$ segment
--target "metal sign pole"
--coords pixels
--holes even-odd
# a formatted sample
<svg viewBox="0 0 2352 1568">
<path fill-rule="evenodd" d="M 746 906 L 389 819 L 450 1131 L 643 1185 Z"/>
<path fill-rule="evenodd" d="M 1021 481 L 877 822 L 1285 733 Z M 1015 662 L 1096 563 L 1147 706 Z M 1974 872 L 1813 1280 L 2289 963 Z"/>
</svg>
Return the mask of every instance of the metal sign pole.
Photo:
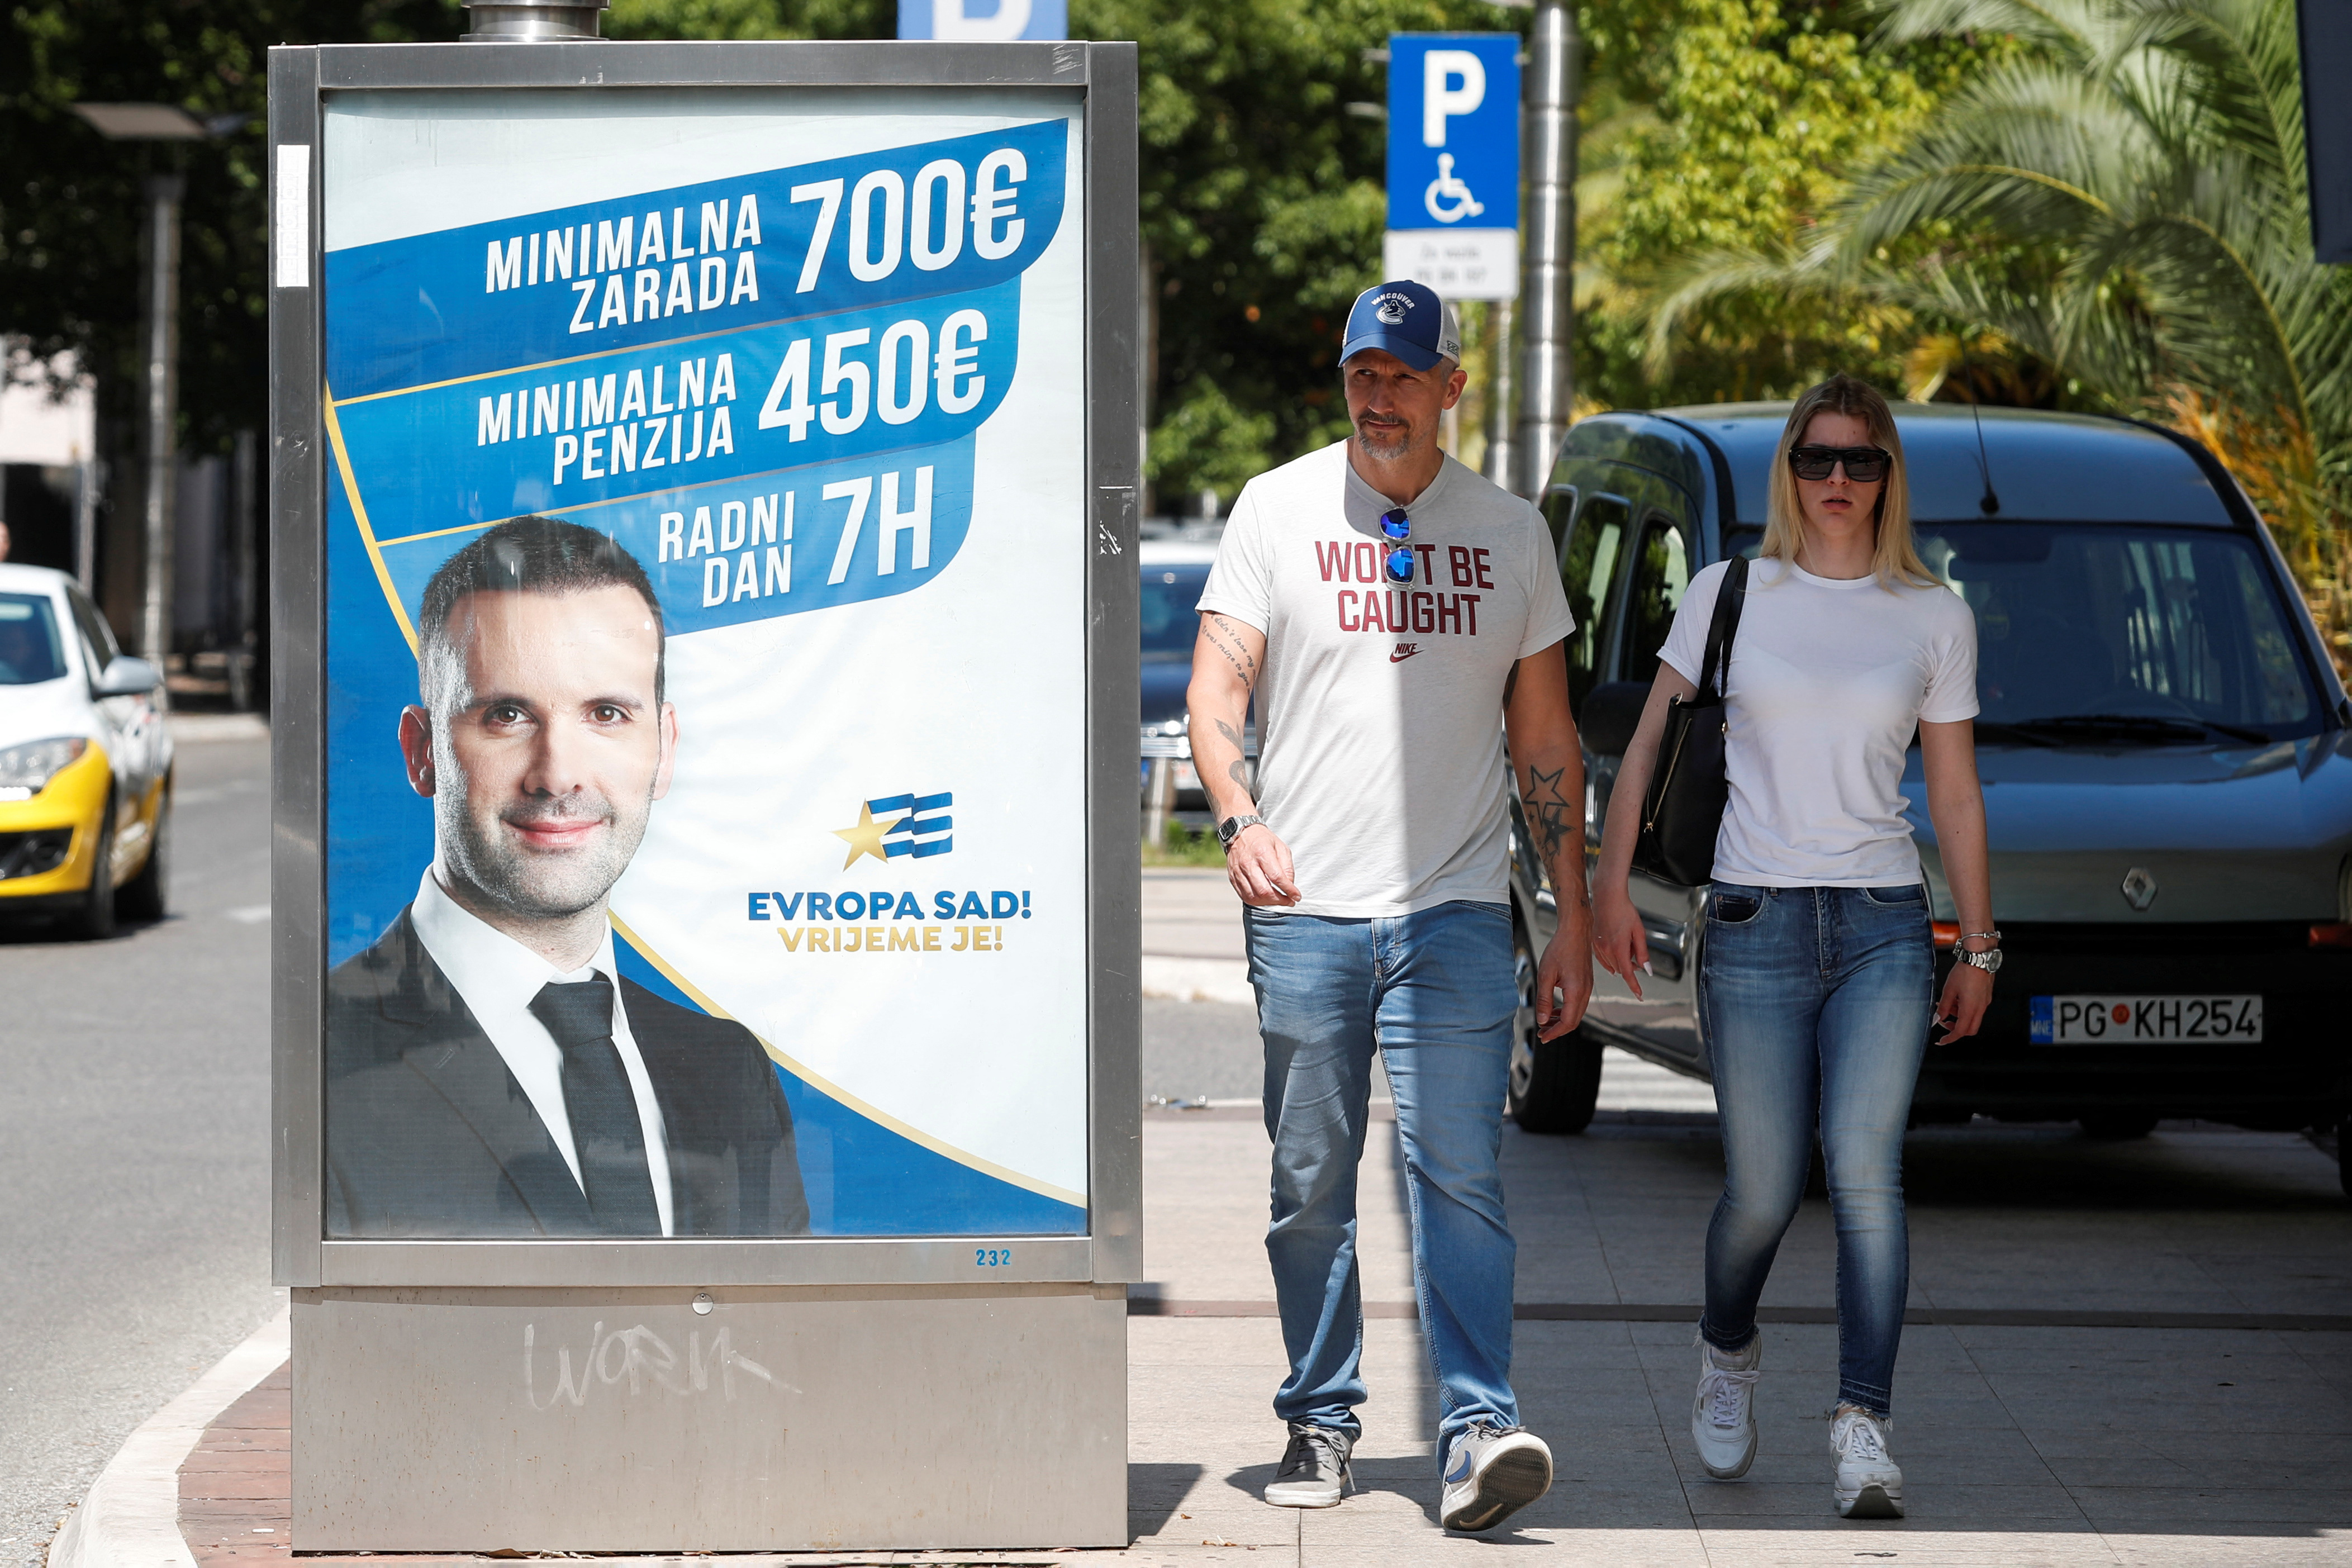
<svg viewBox="0 0 2352 1568">
<path fill-rule="evenodd" d="M 1518 468 L 1509 489 L 1532 500 L 1541 496 L 1570 421 L 1572 399 L 1576 44 L 1572 11 L 1559 0 L 1543 0 L 1537 9 L 1530 45 L 1533 62 L 1528 107 L 1528 235 L 1526 260 L 1524 342 L 1515 458 Z"/>
<path fill-rule="evenodd" d="M 1503 300 L 1493 306 L 1491 331 L 1491 368 L 1486 425 L 1487 443 L 1482 470 L 1486 477 L 1508 489 L 1515 480 L 1514 369 L 1516 300 Z"/>
</svg>

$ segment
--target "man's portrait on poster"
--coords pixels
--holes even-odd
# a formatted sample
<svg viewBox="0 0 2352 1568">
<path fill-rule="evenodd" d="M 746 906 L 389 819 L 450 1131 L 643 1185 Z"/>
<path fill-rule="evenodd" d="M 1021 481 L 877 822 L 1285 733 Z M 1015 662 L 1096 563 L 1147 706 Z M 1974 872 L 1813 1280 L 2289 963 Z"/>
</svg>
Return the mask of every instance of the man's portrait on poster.
<svg viewBox="0 0 2352 1568">
<path fill-rule="evenodd" d="M 572 522 L 529 515 L 496 524 L 462 547 L 431 576 L 416 624 L 418 700 L 397 715 L 398 756 L 412 789 L 431 801 L 435 846 L 414 900 L 373 944 L 330 973 L 326 1013 L 326 1230 L 333 1237 L 730 1237 L 803 1234 L 809 1228 L 789 1109 L 765 1050 L 743 1026 L 681 1006 L 620 975 L 607 903 L 669 785 L 680 740 L 680 718 L 666 699 L 663 611 L 641 564 L 612 538 Z"/>
</svg>

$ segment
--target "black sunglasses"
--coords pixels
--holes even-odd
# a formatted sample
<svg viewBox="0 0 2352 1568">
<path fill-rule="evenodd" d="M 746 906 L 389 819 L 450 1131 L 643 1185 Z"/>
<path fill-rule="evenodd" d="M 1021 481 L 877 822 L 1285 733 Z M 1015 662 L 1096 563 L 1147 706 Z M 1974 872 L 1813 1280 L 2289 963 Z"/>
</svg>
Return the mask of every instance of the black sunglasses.
<svg viewBox="0 0 2352 1568">
<path fill-rule="evenodd" d="M 1849 480 L 1858 483 L 1871 483 L 1885 479 L 1891 463 L 1891 455 L 1876 446 L 1848 447 L 1807 445 L 1791 447 L 1787 454 L 1790 466 L 1798 478 L 1813 482 L 1829 479 L 1836 467 L 1843 462 Z"/>
</svg>

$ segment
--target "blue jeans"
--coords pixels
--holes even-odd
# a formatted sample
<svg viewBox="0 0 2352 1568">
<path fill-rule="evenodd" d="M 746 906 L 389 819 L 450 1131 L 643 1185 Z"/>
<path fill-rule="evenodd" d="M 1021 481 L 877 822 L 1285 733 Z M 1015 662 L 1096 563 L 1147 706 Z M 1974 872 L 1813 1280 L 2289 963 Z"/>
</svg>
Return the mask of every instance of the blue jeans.
<svg viewBox="0 0 2352 1568">
<path fill-rule="evenodd" d="M 1930 1020 L 1935 963 L 1925 888 L 1761 888 L 1718 882 L 1709 889 L 1698 999 L 1708 1038 L 1725 1157 L 1727 1184 L 1707 1231 L 1703 1336 L 1721 1351 L 1742 1350 L 1756 1333 L 1756 1308 L 1780 1240 L 1803 1195 L 1817 1116 L 1836 1231 L 1841 1400 L 1885 1418 L 1907 1293 L 1907 1230 L 1901 1187 L 1902 1142 Z"/>
<path fill-rule="evenodd" d="M 1474 1423 L 1517 1426 L 1517 1403 L 1508 1382 L 1516 1247 L 1507 1225 L 1497 1160 L 1517 990 L 1508 907 L 1456 900 L 1393 919 L 1335 919 L 1252 908 L 1244 910 L 1249 958 L 1265 1051 L 1265 1119 L 1274 1147 L 1268 1250 L 1291 1372 L 1274 1401 L 1281 1418 L 1358 1433 L 1355 1408 L 1367 1395 L 1360 1371 L 1362 1323 L 1356 1247 L 1358 1170 L 1366 1136 L 1372 1052 L 1381 1051 L 1391 1087 L 1406 1169 L 1416 1298 L 1440 1402 L 1439 1465 L 1455 1436 Z"/>
</svg>

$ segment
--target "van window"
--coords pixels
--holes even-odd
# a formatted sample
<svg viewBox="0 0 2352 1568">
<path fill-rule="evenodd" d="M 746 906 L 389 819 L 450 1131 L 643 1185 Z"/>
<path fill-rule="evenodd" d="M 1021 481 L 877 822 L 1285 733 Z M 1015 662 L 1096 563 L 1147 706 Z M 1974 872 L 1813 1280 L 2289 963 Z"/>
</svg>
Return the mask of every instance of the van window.
<svg viewBox="0 0 2352 1568">
<path fill-rule="evenodd" d="M 1645 520 L 1640 549 L 1634 560 L 1632 589 L 1627 606 L 1629 638 L 1625 650 L 1623 679 L 1648 683 L 1654 679 L 1660 653 L 1689 580 L 1688 554 L 1682 525 L 1654 511 Z"/>
<path fill-rule="evenodd" d="M 1611 496 L 1594 496 L 1586 500 L 1569 535 L 1562 557 L 1562 582 L 1576 628 L 1566 641 L 1571 707 L 1580 712 L 1584 699 L 1602 672 L 1613 627 L 1612 587 L 1630 519 L 1628 503 Z"/>
<path fill-rule="evenodd" d="M 1559 486 L 1549 492 L 1542 502 L 1541 510 L 1549 531 L 1556 543 L 1559 559 L 1564 563 L 1570 533 L 1570 527 L 1580 492 L 1575 486 Z"/>
<path fill-rule="evenodd" d="M 2228 727 L 2203 739 L 2283 740 L 2317 732 L 2325 718 L 2282 593 L 2252 539 L 2225 531 L 2189 528 L 1987 522 L 1935 524 L 1920 530 L 1922 558 L 1966 599 L 1978 620 L 1979 727 L 2011 726 L 2055 735 L 2084 731 L 2159 743 L 2195 741 L 2199 726 Z"/>
</svg>

